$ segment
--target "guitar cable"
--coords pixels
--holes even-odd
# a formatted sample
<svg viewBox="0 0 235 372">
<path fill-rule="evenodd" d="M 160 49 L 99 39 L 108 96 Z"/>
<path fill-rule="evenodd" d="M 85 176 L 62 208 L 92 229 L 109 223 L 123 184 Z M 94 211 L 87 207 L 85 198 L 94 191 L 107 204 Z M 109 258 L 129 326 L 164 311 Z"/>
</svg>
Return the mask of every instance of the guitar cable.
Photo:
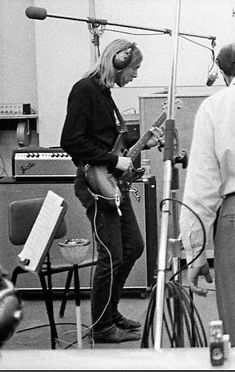
<svg viewBox="0 0 235 372">
<path fill-rule="evenodd" d="M 114 197 L 106 197 L 100 194 L 95 194 L 94 191 L 93 193 L 89 187 L 88 190 L 94 198 L 96 201 L 100 198 L 102 198 L 109 201 L 113 201 L 114 200 L 117 210 L 117 211 L 120 217 L 122 214 L 120 208 L 119 208 L 121 200 L 120 199 L 118 191 L 118 186 L 115 185 L 116 193 L 115 191 Z"/>
<path fill-rule="evenodd" d="M 109 296 L 106 305 L 105 305 L 103 310 L 98 319 L 88 327 L 86 328 L 91 330 L 91 338 L 93 339 L 94 334 L 94 330 L 93 327 L 99 322 L 107 308 L 111 300 L 112 293 L 113 279 L 113 266 L 112 257 L 110 252 L 108 248 L 100 238 L 96 227 L 96 222 L 98 211 L 98 204 L 97 202 L 99 198 L 102 198 L 108 200 L 113 200 L 113 198 L 104 197 L 104 196 L 98 194 L 94 194 L 88 187 L 89 192 L 91 193 L 95 200 L 95 211 L 94 215 L 93 222 L 94 233 L 97 240 L 105 249 L 107 252 L 109 256 L 110 262 L 110 281 Z M 95 332 L 97 334 L 101 332 Z M 119 206 L 117 209 L 119 210 Z M 116 197 L 115 200 L 116 202 Z"/>
</svg>

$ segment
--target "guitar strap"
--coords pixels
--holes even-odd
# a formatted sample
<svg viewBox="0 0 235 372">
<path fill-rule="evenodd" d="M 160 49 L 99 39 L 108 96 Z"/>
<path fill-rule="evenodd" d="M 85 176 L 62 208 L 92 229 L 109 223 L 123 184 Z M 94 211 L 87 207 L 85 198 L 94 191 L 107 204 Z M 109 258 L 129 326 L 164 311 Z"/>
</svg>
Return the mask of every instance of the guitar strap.
<svg viewBox="0 0 235 372">
<path fill-rule="evenodd" d="M 126 132 L 127 134 L 128 130 L 127 127 L 123 118 L 122 117 L 122 116 L 114 101 L 111 96 L 111 100 L 113 107 L 114 110 L 118 120 L 117 125 L 120 133 L 121 131 L 121 133 Z"/>
</svg>

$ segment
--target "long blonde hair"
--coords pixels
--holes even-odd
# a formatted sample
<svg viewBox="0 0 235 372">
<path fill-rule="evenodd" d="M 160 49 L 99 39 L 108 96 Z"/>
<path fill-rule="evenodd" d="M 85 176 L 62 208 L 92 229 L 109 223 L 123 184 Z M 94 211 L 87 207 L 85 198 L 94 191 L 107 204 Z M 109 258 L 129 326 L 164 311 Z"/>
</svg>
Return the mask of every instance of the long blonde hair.
<svg viewBox="0 0 235 372">
<path fill-rule="evenodd" d="M 122 51 L 131 47 L 132 49 L 132 56 L 128 67 L 138 65 L 142 61 L 143 57 L 141 52 L 135 43 L 128 41 L 124 39 L 116 39 L 106 46 L 106 47 L 102 53 L 93 67 L 85 73 L 84 78 L 90 76 L 98 75 L 98 78 L 101 85 L 104 85 L 109 88 L 113 87 L 115 83 L 116 73 L 117 71 L 114 66 L 113 63 L 114 56 L 121 51 Z"/>
</svg>

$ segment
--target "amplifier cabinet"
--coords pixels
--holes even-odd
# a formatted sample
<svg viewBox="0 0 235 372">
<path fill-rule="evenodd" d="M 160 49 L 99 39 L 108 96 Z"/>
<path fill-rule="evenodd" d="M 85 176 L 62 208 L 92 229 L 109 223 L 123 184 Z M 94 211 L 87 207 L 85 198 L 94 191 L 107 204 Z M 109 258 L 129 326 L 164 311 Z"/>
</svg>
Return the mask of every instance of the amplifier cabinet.
<svg viewBox="0 0 235 372">
<path fill-rule="evenodd" d="M 15 178 L 19 179 L 38 178 L 45 178 L 52 177 L 50 178 L 61 177 L 61 178 L 68 177 L 76 177 L 76 168 L 70 156 L 60 148 L 42 148 L 25 148 L 14 150 L 12 154 L 12 174 Z"/>
<path fill-rule="evenodd" d="M 179 110 L 175 104 L 175 126 L 178 138 L 177 143 L 177 149 L 175 149 L 175 156 L 178 150 L 179 155 L 182 155 L 182 150 L 186 150 L 188 157 L 190 151 L 192 136 L 195 116 L 198 109 L 203 100 L 209 95 L 207 94 L 197 95 L 186 93 L 188 94 L 177 95 L 176 99 L 181 101 L 182 106 Z M 167 95 L 153 95 L 143 95 L 139 97 L 140 115 L 140 135 L 142 135 L 149 129 L 156 119 L 163 111 L 163 104 L 167 102 Z M 163 185 L 164 181 L 163 177 L 164 169 L 164 147 L 160 153 L 159 148 L 155 147 L 147 151 L 142 151 L 142 155 L 150 159 L 152 175 L 156 177 L 157 181 L 157 192 L 159 203 L 162 199 L 163 193 Z M 187 168 L 183 169 L 181 164 L 177 164 L 176 167 L 179 171 L 179 183 L 178 181 L 179 198 L 182 199 L 184 185 Z"/>
<path fill-rule="evenodd" d="M 145 251 L 136 263 L 126 282 L 126 288 L 130 287 L 130 288 L 134 287 L 146 289 L 150 289 L 154 282 L 154 276 L 157 263 L 158 253 L 158 243 L 157 208 L 156 185 L 156 180 L 155 177 L 132 183 L 132 190 L 136 190 L 137 197 L 140 197 L 138 202 L 133 191 L 131 195 L 132 199 L 132 203 L 141 231 L 145 244 Z"/>
<path fill-rule="evenodd" d="M 1 241 L 0 262 L 3 267 L 11 276 L 13 269 L 18 262 L 17 254 L 22 250 L 22 246 L 17 247 L 10 242 L 8 234 L 8 207 L 11 201 L 25 199 L 41 197 L 45 197 L 48 191 L 51 190 L 64 198 L 68 205 L 68 210 L 65 217 L 67 228 L 67 236 L 63 239 L 78 238 L 87 238 L 93 241 L 90 224 L 83 207 L 74 193 L 74 187 L 73 182 L 66 179 L 29 181 L 17 180 L 14 178 L 2 178 L 0 182 L 0 200 L 1 204 L 0 225 Z M 125 289 L 147 290 L 153 283 L 153 277 L 156 264 L 158 244 L 157 239 L 156 193 L 156 185 L 155 178 L 153 177 L 145 181 L 134 182 L 131 187 L 135 192 L 131 192 L 132 201 L 145 243 L 145 251 L 134 267 L 130 275 L 126 284 Z M 23 289 L 39 289 L 40 285 L 36 276 L 30 275 L 19 275 L 17 282 L 17 287 Z M 89 289 L 91 281 L 92 273 L 91 268 L 80 269 L 80 281 L 81 289 Z M 51 261 L 54 263 L 60 263 L 64 262 L 58 247 L 59 241 L 54 242 L 50 250 Z M 53 276 L 53 287 L 60 289 L 64 287 L 67 274 L 62 273 Z M 93 245 L 91 244 L 91 254 Z"/>
<path fill-rule="evenodd" d="M 180 94 L 180 90 L 176 97 L 176 101 L 180 101 L 182 107 L 177 109 L 177 103 L 174 110 L 176 137 L 177 139 L 175 143 L 174 156 L 176 155 L 183 156 L 182 150 L 186 151 L 189 158 L 193 129 L 195 116 L 198 109 L 203 100 L 209 95 L 207 94 L 193 94 L 192 92 Z M 148 130 L 163 111 L 164 104 L 167 103 L 167 94 L 147 94 L 139 96 L 140 124 L 140 134 L 141 136 Z M 159 206 L 163 198 L 166 181 L 164 178 L 164 147 L 160 150 L 156 147 L 149 150 L 141 152 L 141 156 L 150 159 L 151 173 L 157 180 L 156 190 Z M 171 192 L 174 199 L 182 200 L 187 168 L 183 168 L 180 163 L 174 167 L 174 171 L 172 175 Z M 177 238 L 179 234 L 179 203 L 173 203 L 170 205 L 171 211 L 169 218 L 169 237 Z M 161 222 L 159 219 L 158 223 L 159 229 L 158 233 L 160 237 L 160 228 Z"/>
</svg>

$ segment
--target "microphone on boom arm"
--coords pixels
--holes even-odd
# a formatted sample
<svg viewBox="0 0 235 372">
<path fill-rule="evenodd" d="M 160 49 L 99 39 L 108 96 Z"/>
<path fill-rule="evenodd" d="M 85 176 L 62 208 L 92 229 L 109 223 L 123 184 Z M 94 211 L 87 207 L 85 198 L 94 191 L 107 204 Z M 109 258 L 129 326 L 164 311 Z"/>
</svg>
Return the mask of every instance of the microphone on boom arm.
<svg viewBox="0 0 235 372">
<path fill-rule="evenodd" d="M 27 17 L 33 19 L 44 20 L 47 16 L 47 10 L 44 8 L 30 6 L 26 9 L 25 13 Z"/>
<path fill-rule="evenodd" d="M 71 17 L 63 16 L 48 14 L 46 9 L 44 8 L 29 6 L 31 7 L 26 8 L 25 13 L 28 18 L 38 20 L 43 20 L 48 17 L 60 19 L 63 19 L 75 21 L 83 21 L 89 24 L 91 24 L 95 26 L 96 28 L 99 25 L 105 26 L 107 24 L 107 20 L 105 19 L 98 19 L 92 18 L 84 19 Z"/>
<path fill-rule="evenodd" d="M 206 84 L 208 86 L 212 86 L 218 77 L 218 72 L 219 71 L 216 70 L 212 71 L 212 72 L 208 74 L 208 76 Z"/>
<path fill-rule="evenodd" d="M 208 72 L 208 75 L 206 85 L 208 86 L 212 86 L 218 77 L 218 75 L 219 69 L 217 64 L 216 61 L 215 55 L 214 48 L 216 44 L 215 45 L 215 40 L 212 40 L 212 50 L 211 48 L 212 56 L 212 62 L 213 62 L 211 67 Z"/>
</svg>

